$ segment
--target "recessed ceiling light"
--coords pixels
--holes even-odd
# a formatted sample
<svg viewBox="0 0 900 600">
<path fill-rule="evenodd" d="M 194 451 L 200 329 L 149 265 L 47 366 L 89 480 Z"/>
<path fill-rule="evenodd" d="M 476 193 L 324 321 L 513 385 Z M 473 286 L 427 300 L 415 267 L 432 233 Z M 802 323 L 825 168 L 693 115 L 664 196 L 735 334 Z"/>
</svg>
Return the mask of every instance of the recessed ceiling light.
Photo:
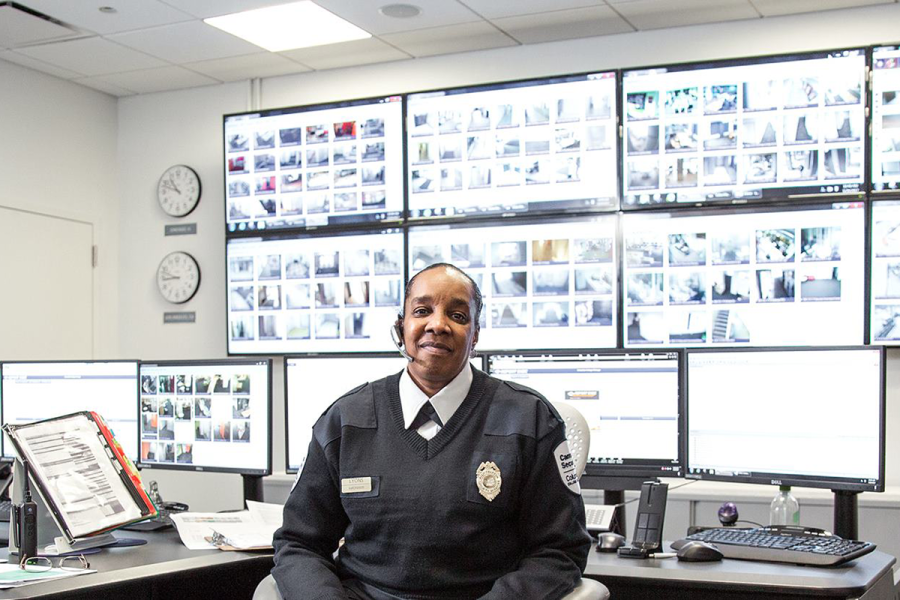
<svg viewBox="0 0 900 600">
<path fill-rule="evenodd" d="M 97 9 L 101 12 L 107 14 L 113 14 L 117 12 L 117 11 L 114 7 L 110 6 L 101 6 Z"/>
<path fill-rule="evenodd" d="M 399 3 L 397 4 L 389 4 L 379 8 L 379 12 L 383 15 L 388 17 L 405 19 L 415 17 L 421 14 L 421 9 L 417 6 Z"/>
<path fill-rule="evenodd" d="M 308 0 L 204 19 L 204 22 L 272 52 L 330 44 L 347 41 L 369 38 L 370 34 Z"/>
</svg>

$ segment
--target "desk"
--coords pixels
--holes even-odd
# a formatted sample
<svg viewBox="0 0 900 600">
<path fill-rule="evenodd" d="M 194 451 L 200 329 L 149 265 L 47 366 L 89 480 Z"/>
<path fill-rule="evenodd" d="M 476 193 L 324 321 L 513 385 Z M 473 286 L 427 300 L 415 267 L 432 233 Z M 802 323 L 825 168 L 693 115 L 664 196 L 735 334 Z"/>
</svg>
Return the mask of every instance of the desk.
<svg viewBox="0 0 900 600">
<path fill-rule="evenodd" d="M 223 600 L 231 598 L 251 598 L 255 587 L 269 572 L 273 565 L 271 552 L 256 553 L 188 550 L 181 542 L 176 530 L 171 529 L 163 532 L 115 532 L 116 537 L 142 538 L 150 542 L 145 546 L 103 549 L 98 553 L 87 556 L 92 566 L 98 572 L 57 581 L 44 582 L 13 590 L 0 590 L 0 600 L 26 598 L 81 600 L 156 600 L 180 598 Z M 0 558 L 7 558 L 6 549 L 0 551 Z"/>
<path fill-rule="evenodd" d="M 592 548 L 584 576 L 599 580 L 609 588 L 612 599 L 619 600 L 634 598 L 654 598 L 702 600 L 707 598 L 721 600 L 752 599 L 781 600 L 805 597 L 877 600 L 894 600 L 892 565 L 896 562 L 894 557 L 877 550 L 850 563 L 834 568 L 823 568 L 727 559 L 718 562 L 696 563 L 679 562 L 676 558 L 660 559 L 624 559 L 614 554 L 595 552 Z"/>
</svg>

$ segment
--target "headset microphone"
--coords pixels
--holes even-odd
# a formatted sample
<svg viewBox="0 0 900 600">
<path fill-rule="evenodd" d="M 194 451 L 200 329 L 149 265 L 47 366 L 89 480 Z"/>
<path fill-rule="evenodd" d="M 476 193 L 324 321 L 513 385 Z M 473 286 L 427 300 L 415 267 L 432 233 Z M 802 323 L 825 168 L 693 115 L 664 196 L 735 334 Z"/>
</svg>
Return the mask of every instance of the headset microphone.
<svg viewBox="0 0 900 600">
<path fill-rule="evenodd" d="M 414 358 L 407 353 L 404 348 L 401 336 L 401 330 L 399 324 L 391 325 L 390 334 L 393 342 L 402 356 L 410 362 L 414 362 Z"/>
</svg>

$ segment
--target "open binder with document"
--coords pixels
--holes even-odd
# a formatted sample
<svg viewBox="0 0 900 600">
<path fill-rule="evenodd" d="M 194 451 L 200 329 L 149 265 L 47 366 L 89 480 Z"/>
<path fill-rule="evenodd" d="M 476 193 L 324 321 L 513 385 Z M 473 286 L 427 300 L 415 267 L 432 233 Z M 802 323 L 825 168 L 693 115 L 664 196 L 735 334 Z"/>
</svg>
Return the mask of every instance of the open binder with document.
<svg viewBox="0 0 900 600">
<path fill-rule="evenodd" d="M 37 490 L 38 520 L 38 542 L 41 553 L 63 552 L 113 544 L 116 540 L 109 532 L 114 529 L 156 516 L 158 511 L 143 489 L 137 471 L 124 453 L 100 415 L 93 412 L 84 411 L 23 425 L 6 424 L 3 428 L 17 453 L 12 498 L 14 504 L 22 501 L 24 473 L 21 462 L 26 459 L 33 490 Z M 10 552 L 17 552 L 15 531 L 10 531 Z"/>
</svg>

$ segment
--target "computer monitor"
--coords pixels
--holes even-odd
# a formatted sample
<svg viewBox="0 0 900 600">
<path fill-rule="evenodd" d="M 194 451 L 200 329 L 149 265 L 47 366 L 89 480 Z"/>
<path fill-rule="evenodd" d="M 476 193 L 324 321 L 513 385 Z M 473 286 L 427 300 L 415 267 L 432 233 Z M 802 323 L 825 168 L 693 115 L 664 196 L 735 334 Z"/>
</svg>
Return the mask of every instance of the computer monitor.
<svg viewBox="0 0 900 600">
<path fill-rule="evenodd" d="M 398 372 L 405 368 L 409 362 L 396 352 L 389 353 L 357 355 L 314 355 L 285 358 L 285 417 L 286 469 L 288 473 L 295 473 L 303 466 L 312 434 L 312 427 L 329 406 L 345 393 L 363 384 Z"/>
<path fill-rule="evenodd" d="M 578 409 L 587 421 L 590 429 L 589 456 L 581 486 L 602 489 L 617 489 L 609 482 L 618 478 L 636 479 L 638 488 L 642 480 L 658 477 L 680 477 L 682 473 L 681 437 L 683 418 L 680 384 L 681 351 L 665 350 L 654 352 L 610 351 L 578 353 L 566 351 L 489 353 L 487 359 L 490 375 L 534 388 L 552 402 L 566 402 Z"/>
<path fill-rule="evenodd" d="M 628 212 L 622 218 L 624 245 L 623 287 L 624 307 L 623 332 L 625 347 L 660 346 L 791 346 L 857 344 L 864 340 L 865 274 L 865 208 L 862 202 L 762 208 Z"/>
<path fill-rule="evenodd" d="M 2 373 L 2 404 L 0 420 L 4 424 L 24 424 L 82 411 L 92 411 L 98 413 L 108 425 L 127 456 L 133 461 L 137 462 L 139 432 L 138 411 L 139 393 L 138 362 L 131 360 L 114 361 L 57 361 L 3 362 L 0 366 Z M 16 457 L 13 446 L 4 439 L 3 456 L 8 459 Z"/>
<path fill-rule="evenodd" d="M 871 230 L 872 234 L 870 267 L 871 297 L 869 333 L 869 344 L 900 345 L 900 200 L 878 200 L 871 203 Z"/>
<path fill-rule="evenodd" d="M 224 148 L 226 203 L 226 225 L 228 233 L 291 228 L 316 227 L 396 220 L 403 217 L 403 109 L 400 95 L 376 98 L 248 112 L 224 116 Z"/>
<path fill-rule="evenodd" d="M 824 488 L 844 492 L 883 491 L 885 470 L 885 348 L 857 346 L 817 348 L 748 348 L 724 350 L 688 349 L 686 367 L 687 463 L 685 477 L 693 479 Z"/>
<path fill-rule="evenodd" d="M 257 477 L 272 474 L 271 408 L 272 404 L 271 359 L 243 359 L 156 361 L 142 362 L 140 368 L 140 411 L 141 435 L 139 467 L 149 469 L 170 469 L 233 473 Z"/>
<path fill-rule="evenodd" d="M 228 295 L 228 354 L 275 354 L 309 352 L 360 352 L 393 350 L 389 331 L 402 305 L 404 238 L 403 230 L 392 228 L 382 230 L 346 231 L 335 234 L 314 235 L 308 234 L 228 239 L 226 244 Z"/>
<path fill-rule="evenodd" d="M 614 210 L 618 208 L 616 74 L 612 71 L 523 81 L 497 83 L 409 94 L 407 98 L 407 128 L 409 208 L 410 218 L 417 219 Z"/>
<path fill-rule="evenodd" d="M 871 85 L 871 135 L 872 139 L 871 182 L 873 192 L 885 194 L 896 193 L 900 188 L 900 45 L 873 47 Z"/>
<path fill-rule="evenodd" d="M 408 242 L 408 268 L 411 276 L 433 263 L 448 262 L 460 267 L 476 281 L 484 297 L 478 350 L 546 348 L 611 348 L 617 345 L 617 299 L 616 215 L 595 215 L 576 217 L 548 217 L 540 220 L 524 219 L 509 222 L 487 221 L 410 226 Z"/>
<path fill-rule="evenodd" d="M 866 53 L 864 49 L 844 50 L 653 67 L 624 70 L 622 76 L 624 142 L 622 167 L 624 184 L 623 209 L 682 203 L 731 203 L 812 196 L 861 195 L 865 191 Z"/>
</svg>

